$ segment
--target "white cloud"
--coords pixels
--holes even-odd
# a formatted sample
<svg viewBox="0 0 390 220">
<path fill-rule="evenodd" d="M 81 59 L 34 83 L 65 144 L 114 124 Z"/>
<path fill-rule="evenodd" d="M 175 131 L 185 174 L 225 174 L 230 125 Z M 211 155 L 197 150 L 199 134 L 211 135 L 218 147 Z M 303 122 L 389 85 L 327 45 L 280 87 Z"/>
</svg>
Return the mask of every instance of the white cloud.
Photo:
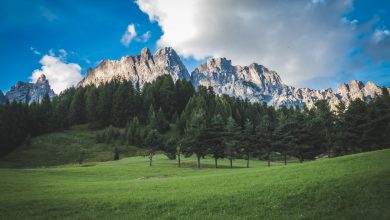
<svg viewBox="0 0 390 220">
<path fill-rule="evenodd" d="M 176 49 L 179 54 L 187 57 L 191 56 L 197 59 L 202 59 L 209 56 L 218 57 L 228 57 L 234 64 L 247 65 L 253 62 L 257 62 L 277 71 L 281 75 L 285 82 L 295 85 L 305 85 L 305 82 L 322 77 L 330 77 L 340 72 L 344 67 L 347 55 L 353 47 L 354 39 L 354 31 L 351 27 L 340 22 L 345 13 L 352 9 L 352 0 L 322 0 L 270 1 L 246 0 L 241 1 L 231 0 L 217 0 L 213 1 L 203 0 L 184 1 L 180 0 L 137 0 L 136 2 L 141 10 L 147 14 L 152 22 L 157 22 L 164 32 L 158 42 L 158 46 L 171 46 Z"/>
<path fill-rule="evenodd" d="M 353 29 L 355 29 L 357 26 L 359 22 L 357 19 L 355 19 L 349 20 L 348 18 L 344 17 L 341 19 L 342 24 L 348 25 Z"/>
<path fill-rule="evenodd" d="M 33 53 L 37 55 L 41 55 L 41 54 L 38 50 L 33 47 L 30 47 L 30 49 Z"/>
<path fill-rule="evenodd" d="M 135 39 L 137 40 L 137 41 L 145 43 L 146 42 L 151 38 L 151 31 L 148 31 L 144 33 L 141 37 Z"/>
<path fill-rule="evenodd" d="M 30 78 L 31 82 L 35 82 L 43 74 L 46 76 L 52 88 L 57 95 L 62 91 L 70 87 L 77 85 L 77 83 L 81 81 L 83 77 L 81 74 L 81 68 L 78 64 L 72 63 L 66 63 L 64 60 L 67 54 L 65 50 L 59 50 L 60 56 L 55 56 L 54 52 L 51 50 L 52 55 L 45 55 L 41 58 L 40 63 L 42 66 L 40 69 L 34 70 Z"/>
<path fill-rule="evenodd" d="M 387 29 L 376 29 L 373 34 L 372 37 L 373 44 L 374 43 L 376 44 L 382 41 L 388 37 L 390 36 L 390 31 Z"/>
<path fill-rule="evenodd" d="M 121 41 L 122 44 L 127 47 L 131 42 L 137 35 L 137 33 L 135 29 L 135 25 L 133 24 L 129 24 L 127 27 L 126 31 L 125 32 L 122 36 Z"/>
</svg>

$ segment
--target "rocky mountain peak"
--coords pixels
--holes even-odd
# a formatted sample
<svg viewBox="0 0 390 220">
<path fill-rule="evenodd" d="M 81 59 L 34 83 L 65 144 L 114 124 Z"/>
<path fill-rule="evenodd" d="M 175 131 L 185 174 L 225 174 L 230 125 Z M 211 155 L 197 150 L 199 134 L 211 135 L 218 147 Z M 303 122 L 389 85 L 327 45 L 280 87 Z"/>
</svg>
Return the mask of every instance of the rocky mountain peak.
<svg viewBox="0 0 390 220">
<path fill-rule="evenodd" d="M 349 90 L 352 91 L 357 91 L 361 90 L 364 86 L 364 83 L 362 81 L 356 80 L 352 80 L 349 84 Z"/>
<path fill-rule="evenodd" d="M 11 87 L 11 88 L 5 95 L 7 99 L 11 102 L 15 101 L 18 102 L 26 103 L 30 104 L 34 102 L 41 102 L 43 98 L 47 93 L 51 99 L 55 96 L 54 92 L 51 88 L 49 82 L 46 78 L 46 76 L 42 74 L 37 80 L 36 83 L 28 83 L 20 81 L 16 83 L 16 85 Z"/>
<path fill-rule="evenodd" d="M 127 56 L 123 57 L 119 60 L 104 60 L 96 67 L 92 69 L 88 69 L 86 77 L 78 84 L 82 86 L 93 84 L 98 86 L 102 83 L 111 81 L 113 78 L 118 77 L 131 82 L 134 84 L 138 81 L 142 87 L 146 82 L 150 82 L 154 80 L 159 76 L 167 74 L 172 76 L 175 81 L 179 79 L 189 79 L 189 73 L 177 54 L 171 47 L 159 48 L 153 56 L 148 48 L 142 49 L 141 54 L 134 56 Z"/>
<path fill-rule="evenodd" d="M 37 79 L 36 84 L 41 84 L 39 85 L 44 84 L 48 84 L 49 83 L 45 75 L 43 74 Z"/>
<path fill-rule="evenodd" d="M 150 48 L 143 48 L 141 52 L 141 58 L 143 58 L 147 60 L 149 60 L 153 58 L 153 57 L 150 50 L 148 49 Z"/>
</svg>

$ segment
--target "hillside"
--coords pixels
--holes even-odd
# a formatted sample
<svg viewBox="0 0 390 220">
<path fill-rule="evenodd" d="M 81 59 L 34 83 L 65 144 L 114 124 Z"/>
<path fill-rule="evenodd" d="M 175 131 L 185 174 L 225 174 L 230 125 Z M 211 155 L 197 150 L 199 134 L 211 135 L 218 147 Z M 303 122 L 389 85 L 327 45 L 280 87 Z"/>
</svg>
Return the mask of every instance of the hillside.
<svg viewBox="0 0 390 220">
<path fill-rule="evenodd" d="M 206 168 L 194 170 L 195 158 L 184 159 L 184 168 L 177 168 L 176 164 L 162 156 L 157 156 L 153 167 L 148 167 L 147 158 L 141 157 L 126 158 L 115 162 L 106 162 L 87 167 L 70 166 L 59 168 L 19 169 L 0 169 L 0 195 L 0 219 L 116 219 L 120 218 L 137 219 L 291 219 L 390 219 L 390 193 L 388 187 L 390 183 L 390 150 L 378 151 L 298 164 L 291 164 L 287 166 L 279 165 L 269 168 L 261 161 L 251 161 L 251 168 L 242 168 L 246 162 L 239 160 L 235 161 L 235 169 L 222 168 L 218 169 Z M 202 161 L 212 166 L 213 160 L 206 159 Z M 229 164 L 225 159 L 221 164 Z"/>
<path fill-rule="evenodd" d="M 60 132 L 51 133 L 32 138 L 30 146 L 23 144 L 4 158 L 0 159 L 0 167 L 38 167 L 53 166 L 74 163 L 79 163 L 80 156 L 80 152 L 84 150 L 84 162 L 100 162 L 113 160 L 115 146 L 119 148 L 123 157 L 141 155 L 143 151 L 140 149 L 133 146 L 126 147 L 126 145 L 117 140 L 116 143 L 106 144 L 100 144 L 96 143 L 96 134 L 102 130 L 91 131 L 85 124 L 80 126 L 75 126 L 70 129 Z"/>
</svg>

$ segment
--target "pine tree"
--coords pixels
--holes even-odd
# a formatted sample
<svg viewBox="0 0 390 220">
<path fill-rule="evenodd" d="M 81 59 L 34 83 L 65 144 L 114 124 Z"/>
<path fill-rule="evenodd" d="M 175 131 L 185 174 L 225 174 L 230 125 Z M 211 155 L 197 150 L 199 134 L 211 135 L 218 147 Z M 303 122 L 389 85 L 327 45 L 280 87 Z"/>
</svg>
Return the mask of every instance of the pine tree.
<svg viewBox="0 0 390 220">
<path fill-rule="evenodd" d="M 227 136 L 226 145 L 226 150 L 227 158 L 229 159 L 230 163 L 230 168 L 233 168 L 233 161 L 236 157 L 237 153 L 237 146 L 239 146 L 239 139 L 238 135 L 240 134 L 240 130 L 237 124 L 233 118 L 233 117 L 230 116 L 227 121 L 226 130 L 228 134 Z"/>
<path fill-rule="evenodd" d="M 201 132 L 200 138 L 204 144 L 209 146 L 209 151 L 214 159 L 215 161 L 215 168 L 218 168 L 218 159 L 223 158 L 224 158 L 225 154 L 225 146 L 226 148 L 225 142 L 227 135 L 226 130 L 225 132 L 225 127 L 222 116 L 218 114 L 218 115 L 214 116 L 212 120 L 211 124 L 209 128 L 205 129 Z"/>
<path fill-rule="evenodd" d="M 205 156 L 208 148 L 208 145 L 203 144 L 202 139 L 201 141 L 200 135 L 202 131 L 205 127 L 206 122 L 205 121 L 205 111 L 202 109 L 194 109 L 188 121 L 187 126 L 184 137 L 181 141 L 181 145 L 183 146 L 183 152 L 188 156 L 195 154 L 197 158 L 197 167 L 200 168 L 200 159 Z"/>
<path fill-rule="evenodd" d="M 157 129 L 160 133 L 164 133 L 167 132 L 170 128 L 169 122 L 166 119 L 163 112 L 162 108 L 160 108 L 156 116 L 157 125 Z"/>
<path fill-rule="evenodd" d="M 90 128 L 94 128 L 98 127 L 97 123 L 98 119 L 98 113 L 96 110 L 98 106 L 98 95 L 96 87 L 92 86 L 90 87 L 89 87 L 86 93 L 86 118 Z"/>
<path fill-rule="evenodd" d="M 112 107 L 112 121 L 113 125 L 121 127 L 123 127 L 130 117 L 131 113 L 131 105 L 133 101 L 133 90 L 131 84 L 123 82 L 119 84 L 119 85 L 113 96 Z"/>
<path fill-rule="evenodd" d="M 255 132 L 253 129 L 253 124 L 248 118 L 245 123 L 244 129 L 242 133 L 240 143 L 241 141 L 240 153 L 244 155 L 244 156 L 247 161 L 247 168 L 249 168 L 249 164 L 250 156 L 254 151 L 254 145 L 256 141 Z"/>
<path fill-rule="evenodd" d="M 75 125 L 85 123 L 85 104 L 84 93 L 83 89 L 79 88 L 73 97 L 69 110 L 69 122 L 71 125 Z"/>
<path fill-rule="evenodd" d="M 155 129 L 151 129 L 153 130 L 150 130 L 145 139 L 145 145 L 149 154 L 149 165 L 152 166 L 152 162 L 154 154 L 161 146 L 162 142 L 162 139 L 160 133 Z"/>
<path fill-rule="evenodd" d="M 126 130 L 126 133 L 127 145 L 131 144 L 132 145 L 136 145 L 140 143 L 141 139 L 140 130 L 140 126 L 139 122 L 138 117 L 134 117 L 131 121 Z"/>
</svg>

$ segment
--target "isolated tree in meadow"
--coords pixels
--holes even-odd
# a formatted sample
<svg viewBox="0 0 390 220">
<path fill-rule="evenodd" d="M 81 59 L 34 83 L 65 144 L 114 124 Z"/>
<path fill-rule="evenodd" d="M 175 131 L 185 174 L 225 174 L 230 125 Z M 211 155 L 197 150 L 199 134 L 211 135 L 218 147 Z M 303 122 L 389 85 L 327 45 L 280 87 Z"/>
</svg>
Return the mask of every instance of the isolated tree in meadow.
<svg viewBox="0 0 390 220">
<path fill-rule="evenodd" d="M 237 124 L 233 118 L 233 117 L 230 116 L 227 120 L 226 131 L 228 135 L 227 134 L 226 145 L 226 150 L 225 148 L 226 156 L 230 162 L 230 168 L 233 168 L 233 160 L 236 158 L 237 154 L 237 146 L 240 144 L 238 138 L 239 140 L 238 136 L 240 135 L 240 130 Z"/>
<path fill-rule="evenodd" d="M 287 165 L 287 156 L 291 151 L 295 143 L 294 144 L 293 130 L 293 126 L 294 126 L 290 119 L 284 112 L 280 111 L 278 115 L 278 118 L 276 127 L 273 133 L 273 145 L 277 151 L 281 153 L 283 156 L 284 164 Z"/>
<path fill-rule="evenodd" d="M 149 165 L 152 166 L 152 163 L 153 157 L 155 153 L 160 147 L 162 142 L 162 138 L 160 134 L 156 129 L 153 129 L 149 131 L 145 139 L 145 144 L 147 151 L 149 154 Z"/>
<path fill-rule="evenodd" d="M 245 123 L 244 129 L 242 132 L 240 143 L 240 153 L 244 156 L 247 161 L 247 168 L 249 168 L 249 162 L 251 153 L 255 152 L 254 151 L 254 145 L 255 145 L 257 140 L 256 139 L 255 132 L 253 128 L 253 124 L 248 118 Z"/>
<path fill-rule="evenodd" d="M 200 139 L 204 144 L 209 146 L 208 150 L 211 154 L 215 161 L 215 168 L 218 168 L 218 159 L 223 158 L 224 158 L 225 154 L 225 141 L 227 137 L 227 131 L 226 133 L 224 126 L 225 128 L 224 122 L 222 116 L 218 114 L 218 115 L 214 116 L 210 125 L 209 128 L 205 129 L 201 132 Z"/>
<path fill-rule="evenodd" d="M 178 141 L 176 145 L 176 153 L 178 160 L 178 166 L 180 169 L 181 165 L 181 157 L 183 149 L 182 150 L 183 146 L 182 148 L 182 142 L 180 141 Z"/>
<path fill-rule="evenodd" d="M 271 156 L 273 149 L 272 138 L 273 130 L 273 125 L 270 117 L 268 114 L 264 114 L 260 119 L 260 123 L 256 129 L 256 135 L 257 143 L 253 143 L 257 146 L 257 152 L 259 153 L 263 151 L 266 153 L 268 166 L 272 165 L 271 164 Z"/>
<path fill-rule="evenodd" d="M 114 155 L 114 160 L 119 160 L 120 158 L 119 153 L 120 155 L 119 151 L 120 150 L 116 147 L 115 146 Z"/>
<path fill-rule="evenodd" d="M 163 150 L 165 155 L 171 160 L 175 160 L 176 159 L 177 151 L 177 141 L 176 139 L 171 137 L 172 138 L 170 138 L 164 142 L 162 149 Z"/>
<path fill-rule="evenodd" d="M 181 143 L 183 147 L 183 152 L 186 156 L 190 156 L 193 154 L 195 154 L 197 158 L 197 167 L 200 168 L 200 159 L 205 156 L 207 151 L 208 147 L 207 145 L 203 143 L 200 137 L 202 131 L 205 127 L 205 113 L 203 109 L 195 109 L 190 116 L 185 133 L 184 137 L 181 141 Z"/>
</svg>

